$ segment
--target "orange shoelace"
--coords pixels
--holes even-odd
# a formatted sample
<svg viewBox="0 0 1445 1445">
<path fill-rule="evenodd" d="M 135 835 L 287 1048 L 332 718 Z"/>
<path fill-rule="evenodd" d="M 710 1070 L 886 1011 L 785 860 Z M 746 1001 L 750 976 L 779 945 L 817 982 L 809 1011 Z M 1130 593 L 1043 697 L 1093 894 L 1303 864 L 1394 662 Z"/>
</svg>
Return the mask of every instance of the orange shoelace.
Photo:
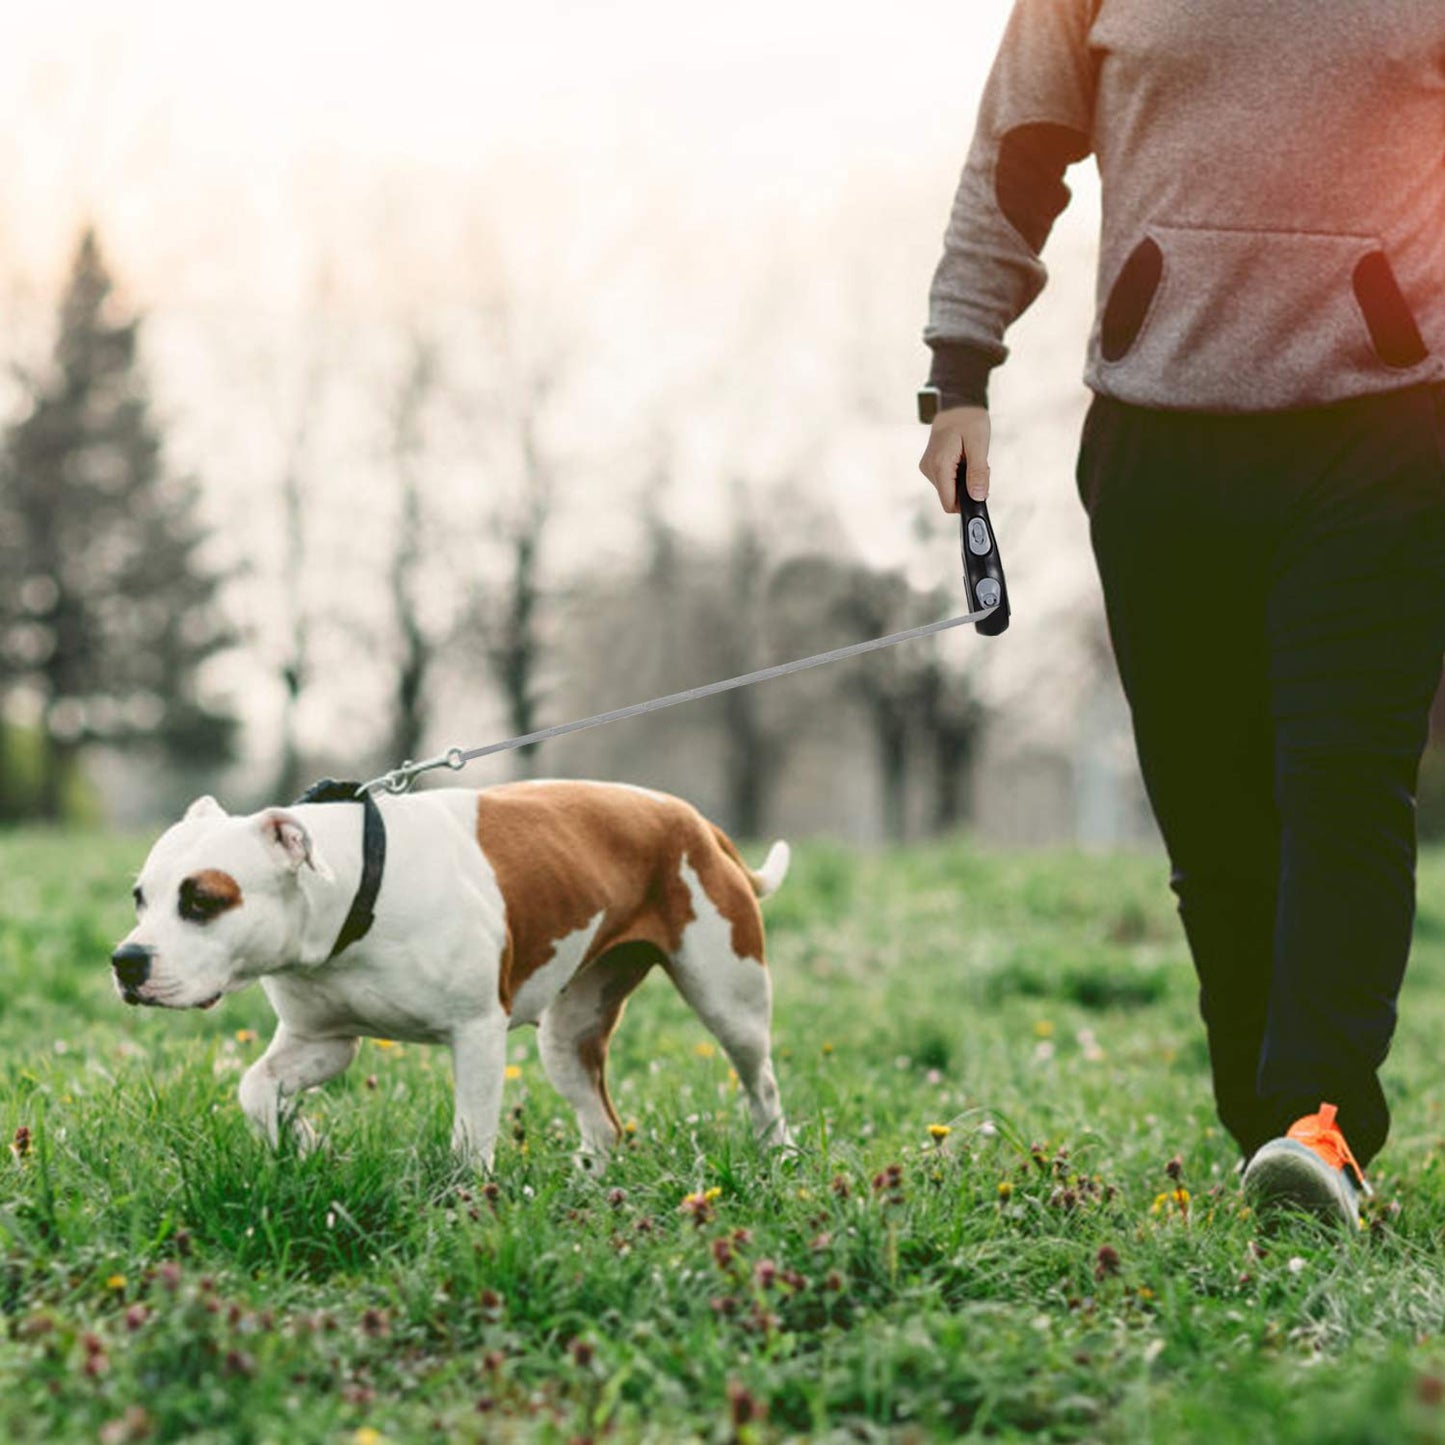
<svg viewBox="0 0 1445 1445">
<path fill-rule="evenodd" d="M 1318 1113 L 1297 1119 L 1288 1131 L 1286 1136 L 1308 1147 L 1331 1167 L 1337 1169 L 1350 1167 L 1365 1193 L 1371 1192 L 1362 1170 L 1352 1153 L 1336 1122 L 1337 1106 L 1322 1102 Z"/>
</svg>

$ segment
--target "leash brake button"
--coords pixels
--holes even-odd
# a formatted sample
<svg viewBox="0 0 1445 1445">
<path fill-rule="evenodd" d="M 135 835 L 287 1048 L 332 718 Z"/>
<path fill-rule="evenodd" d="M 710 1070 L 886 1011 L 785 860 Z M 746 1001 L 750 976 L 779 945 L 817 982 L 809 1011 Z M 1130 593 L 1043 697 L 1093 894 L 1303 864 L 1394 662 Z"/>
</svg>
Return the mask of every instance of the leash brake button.
<svg viewBox="0 0 1445 1445">
<path fill-rule="evenodd" d="M 1000 602 L 1001 590 L 997 581 L 992 578 L 984 578 L 979 581 L 975 590 L 979 603 L 985 607 L 995 606 Z"/>
<path fill-rule="evenodd" d="M 981 556 L 986 555 L 991 549 L 992 544 L 989 535 L 988 527 L 982 517 L 974 517 L 967 523 L 967 540 L 970 551 L 976 555 Z"/>
</svg>

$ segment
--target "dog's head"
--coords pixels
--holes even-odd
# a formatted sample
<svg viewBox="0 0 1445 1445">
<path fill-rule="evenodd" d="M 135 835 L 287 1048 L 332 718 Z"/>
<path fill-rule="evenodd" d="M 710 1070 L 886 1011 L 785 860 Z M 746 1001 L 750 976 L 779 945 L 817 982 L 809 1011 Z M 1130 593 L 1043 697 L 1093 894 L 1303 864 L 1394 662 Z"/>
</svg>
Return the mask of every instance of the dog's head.
<svg viewBox="0 0 1445 1445">
<path fill-rule="evenodd" d="M 229 816 L 211 796 L 201 797 L 154 845 L 134 886 L 137 924 L 115 949 L 111 960 L 117 992 L 127 1003 L 178 1008 L 207 1007 L 265 974 L 296 961 L 303 915 L 300 874 L 307 868 L 328 879 L 330 874 L 298 816 L 278 807 L 251 816 Z"/>
</svg>

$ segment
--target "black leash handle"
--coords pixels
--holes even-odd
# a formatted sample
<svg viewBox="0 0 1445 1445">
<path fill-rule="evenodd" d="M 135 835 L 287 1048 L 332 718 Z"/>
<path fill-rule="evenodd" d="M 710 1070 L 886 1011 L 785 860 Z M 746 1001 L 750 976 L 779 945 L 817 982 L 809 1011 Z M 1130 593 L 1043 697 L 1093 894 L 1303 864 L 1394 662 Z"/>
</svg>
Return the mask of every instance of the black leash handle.
<svg viewBox="0 0 1445 1445">
<path fill-rule="evenodd" d="M 956 487 L 961 519 L 961 553 L 970 606 L 996 607 L 989 616 L 975 624 L 979 634 L 996 637 L 1008 628 L 1010 617 L 1008 593 L 997 542 L 985 501 L 973 499 L 966 490 L 966 459 L 959 464 Z"/>
</svg>

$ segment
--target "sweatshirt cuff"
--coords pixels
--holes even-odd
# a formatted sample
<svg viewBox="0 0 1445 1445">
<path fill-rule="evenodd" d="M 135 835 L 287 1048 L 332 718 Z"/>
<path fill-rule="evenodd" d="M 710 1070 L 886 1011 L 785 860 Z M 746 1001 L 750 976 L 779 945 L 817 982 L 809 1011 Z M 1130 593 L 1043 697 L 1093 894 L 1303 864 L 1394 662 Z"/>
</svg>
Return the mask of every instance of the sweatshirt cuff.
<svg viewBox="0 0 1445 1445">
<path fill-rule="evenodd" d="M 986 407 L 989 373 L 998 362 L 997 351 L 965 342 L 931 342 L 932 362 L 927 385 L 937 388 L 941 395 L 940 409 L 962 405 Z"/>
</svg>

